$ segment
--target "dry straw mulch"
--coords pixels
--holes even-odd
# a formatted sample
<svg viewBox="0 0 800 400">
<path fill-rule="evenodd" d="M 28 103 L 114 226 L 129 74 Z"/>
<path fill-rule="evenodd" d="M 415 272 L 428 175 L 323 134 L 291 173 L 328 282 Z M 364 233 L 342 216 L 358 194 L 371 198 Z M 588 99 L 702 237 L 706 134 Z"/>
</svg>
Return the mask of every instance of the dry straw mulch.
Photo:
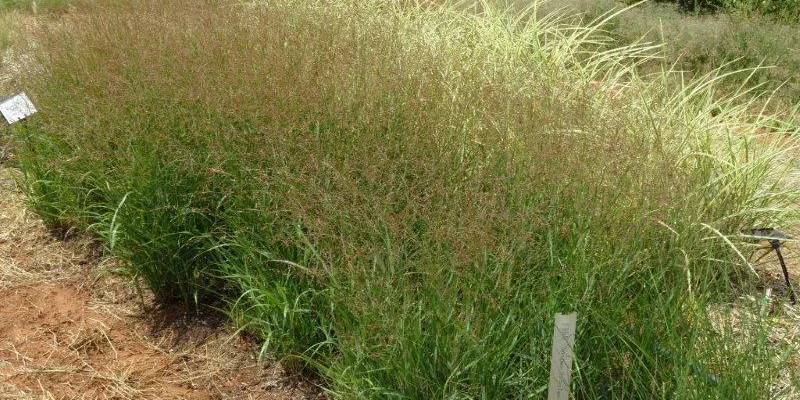
<svg viewBox="0 0 800 400">
<path fill-rule="evenodd" d="M 289 375 L 278 362 L 260 362 L 256 360 L 258 344 L 234 335 L 228 320 L 214 315 L 198 315 L 194 312 L 155 307 L 147 295 L 143 300 L 132 283 L 112 273 L 114 262 L 102 258 L 88 240 L 74 237 L 64 240 L 45 228 L 36 216 L 25 208 L 23 196 L 16 186 L 9 170 L 0 168 L 0 399 L 307 399 L 324 397 L 315 384 L 302 377 Z"/>
</svg>

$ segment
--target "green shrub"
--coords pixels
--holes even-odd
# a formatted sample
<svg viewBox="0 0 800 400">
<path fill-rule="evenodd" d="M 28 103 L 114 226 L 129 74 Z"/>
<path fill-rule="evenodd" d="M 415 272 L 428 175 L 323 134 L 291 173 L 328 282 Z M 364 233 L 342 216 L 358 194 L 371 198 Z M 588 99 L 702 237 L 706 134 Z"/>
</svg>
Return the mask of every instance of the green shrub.
<svg viewBox="0 0 800 400">
<path fill-rule="evenodd" d="M 769 395 L 783 347 L 766 343 L 771 322 L 755 312 L 744 337 L 715 324 L 730 319 L 729 303 L 751 288 L 752 274 L 731 244 L 742 245 L 739 230 L 755 226 L 795 224 L 798 193 L 785 179 L 787 164 L 779 163 L 786 141 L 755 140 L 750 124 L 733 134 L 729 126 L 743 118 L 744 109 L 713 100 L 713 83 L 695 80 L 675 88 L 669 72 L 645 82 L 632 72 L 643 50 L 635 46 L 599 52 L 610 41 L 593 28 L 576 28 L 556 19 L 519 18 L 485 4 L 481 13 L 433 5 L 392 4 L 380 1 L 271 2 L 261 5 L 185 0 L 117 2 L 75 16 L 39 36 L 41 72 L 27 83 L 42 113 L 16 133 L 19 160 L 34 207 L 50 221 L 90 230 L 164 301 L 228 302 L 233 320 L 265 339 L 264 352 L 287 357 L 324 375 L 332 398 L 532 398 L 546 391 L 553 317 L 556 312 L 578 311 L 576 397 L 764 398 Z"/>
<path fill-rule="evenodd" d="M 800 1 L 796 0 L 655 0 L 659 2 L 676 3 L 683 11 L 698 12 L 743 12 L 749 14 L 756 13 L 786 21 L 800 22 Z M 630 5 L 635 1 L 626 0 Z"/>
</svg>

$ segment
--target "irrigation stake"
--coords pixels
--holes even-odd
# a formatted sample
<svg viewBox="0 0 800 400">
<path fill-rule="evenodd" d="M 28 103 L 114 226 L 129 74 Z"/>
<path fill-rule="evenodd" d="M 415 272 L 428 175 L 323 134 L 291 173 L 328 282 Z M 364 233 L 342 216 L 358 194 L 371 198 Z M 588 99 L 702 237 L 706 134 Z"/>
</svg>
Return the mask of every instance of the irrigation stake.
<svg viewBox="0 0 800 400">
<path fill-rule="evenodd" d="M 5 118 L 9 125 L 23 120 L 37 112 L 36 108 L 26 94 L 22 92 L 0 100 L 0 113 Z"/>
<path fill-rule="evenodd" d="M 556 314 L 552 349 L 550 377 L 548 395 L 548 400 L 568 400 L 570 393 L 572 367 L 574 356 L 574 348 L 577 314 L 574 312 L 570 314 Z"/>
</svg>

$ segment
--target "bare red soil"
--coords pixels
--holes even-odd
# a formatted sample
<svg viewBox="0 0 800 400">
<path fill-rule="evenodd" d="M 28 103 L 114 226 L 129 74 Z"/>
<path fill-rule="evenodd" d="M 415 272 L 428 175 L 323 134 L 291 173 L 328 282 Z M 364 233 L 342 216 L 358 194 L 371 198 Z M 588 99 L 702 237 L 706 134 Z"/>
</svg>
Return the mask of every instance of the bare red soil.
<svg viewBox="0 0 800 400">
<path fill-rule="evenodd" d="M 62 240 L 55 238 L 23 204 L 23 198 L 6 172 L 0 169 L 0 399 L 304 399 L 325 398 L 320 389 L 305 377 L 288 375 L 279 362 L 257 361 L 258 343 L 235 335 L 229 322 L 216 314 L 199 315 L 195 312 L 155 307 L 146 292 L 141 298 L 131 282 L 112 273 L 113 261 L 101 259 L 88 241 L 78 239 Z"/>
</svg>

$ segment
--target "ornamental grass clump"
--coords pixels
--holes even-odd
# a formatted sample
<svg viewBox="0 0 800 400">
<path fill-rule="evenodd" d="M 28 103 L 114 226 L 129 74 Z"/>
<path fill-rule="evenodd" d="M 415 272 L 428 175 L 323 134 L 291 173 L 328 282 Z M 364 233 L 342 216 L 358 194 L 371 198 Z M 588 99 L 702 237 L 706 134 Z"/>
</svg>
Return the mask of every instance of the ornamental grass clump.
<svg viewBox="0 0 800 400">
<path fill-rule="evenodd" d="M 649 59 L 652 48 L 645 44 L 609 50 L 599 22 L 580 28 L 557 18 L 538 19 L 535 7 L 513 13 L 490 3 L 462 3 L 354 1 L 279 1 L 244 3 L 217 0 L 108 2 L 65 16 L 64 23 L 39 33 L 37 57 L 42 69 L 26 85 L 42 114 L 16 131 L 19 162 L 33 207 L 52 225 L 92 231 L 135 279 L 145 282 L 161 301 L 225 307 L 241 328 L 264 338 L 264 353 L 323 376 L 333 398 L 527 398 L 543 396 L 547 385 L 554 313 L 579 312 L 573 392 L 576 397 L 762 398 L 770 395 L 782 348 L 767 345 L 768 319 L 754 318 L 745 339 L 717 328 L 707 310 L 725 308 L 756 283 L 738 232 L 754 226 L 786 226 L 796 222 L 797 191 L 790 185 L 792 140 L 777 134 L 755 138 L 756 128 L 728 130 L 728 122 L 742 120 L 742 109 L 713 99 L 714 79 L 675 85 L 669 71 L 647 78 L 636 75 L 634 66 Z"/>
</svg>

